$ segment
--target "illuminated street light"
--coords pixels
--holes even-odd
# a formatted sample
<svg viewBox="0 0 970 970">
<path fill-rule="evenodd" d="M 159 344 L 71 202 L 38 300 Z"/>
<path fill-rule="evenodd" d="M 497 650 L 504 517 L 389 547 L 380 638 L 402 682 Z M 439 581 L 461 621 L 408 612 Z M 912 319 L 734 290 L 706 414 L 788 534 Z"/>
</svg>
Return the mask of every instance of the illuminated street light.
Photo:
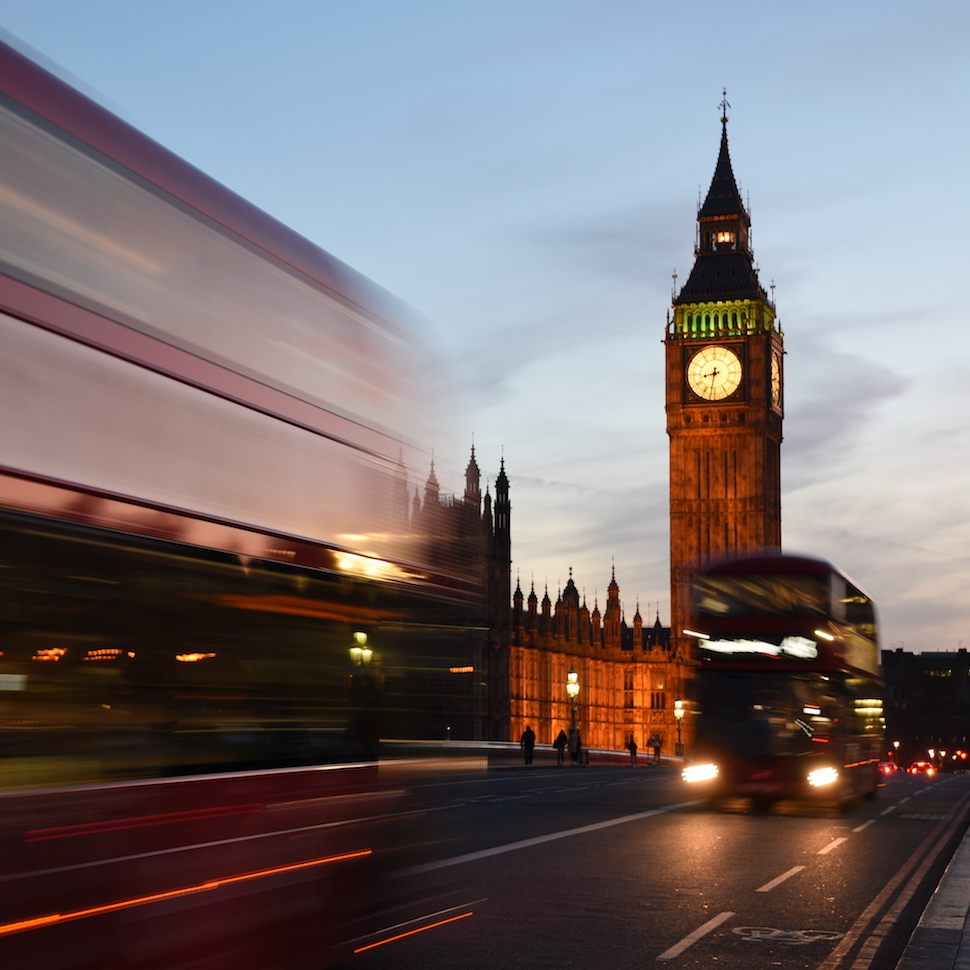
<svg viewBox="0 0 970 970">
<path fill-rule="evenodd" d="M 576 700 L 580 691 L 580 686 L 578 680 L 578 673 L 574 668 L 567 673 L 566 691 L 571 703 L 571 726 L 574 731 L 577 727 L 577 711 Z"/>
<path fill-rule="evenodd" d="M 675 753 L 679 757 L 684 757 L 684 748 L 682 740 L 682 721 L 685 712 L 683 706 L 683 701 L 679 698 L 675 700 L 675 706 L 674 715 L 676 720 L 677 734 L 677 739 Z"/>
<path fill-rule="evenodd" d="M 353 635 L 355 643 L 350 649 L 350 656 L 354 666 L 368 665 L 371 661 L 373 654 L 372 649 L 367 646 L 367 634 L 362 632 L 355 632 Z"/>
</svg>

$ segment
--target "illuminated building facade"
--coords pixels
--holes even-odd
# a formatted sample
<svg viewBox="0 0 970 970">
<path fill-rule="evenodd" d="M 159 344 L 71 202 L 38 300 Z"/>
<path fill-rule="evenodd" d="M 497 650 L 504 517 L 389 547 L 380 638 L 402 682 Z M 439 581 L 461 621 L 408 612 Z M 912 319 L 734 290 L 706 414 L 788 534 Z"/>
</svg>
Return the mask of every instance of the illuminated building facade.
<svg viewBox="0 0 970 970">
<path fill-rule="evenodd" d="M 462 675 L 474 675 L 481 692 L 470 692 L 467 703 L 480 705 L 481 739 L 517 741 L 527 724 L 531 725 L 540 743 L 552 743 L 559 731 L 571 727 L 572 710 L 565 689 L 567 672 L 576 669 L 580 688 L 575 711 L 584 746 L 622 749 L 632 733 L 641 750 L 654 732 L 662 736 L 664 752 L 674 751 L 676 729 L 673 711 L 685 670 L 670 652 L 669 629 L 661 625 L 658 614 L 653 624 L 644 624 L 638 606 L 631 624 L 626 622 L 614 569 L 602 613 L 595 599 L 591 610 L 571 577 L 553 605 L 547 591 L 540 603 L 533 587 L 527 598 L 519 585 L 511 592 L 511 508 L 508 477 L 503 463 L 494 484 L 494 500 L 488 486 L 483 497 L 480 472 L 473 447 L 465 474 L 465 489 L 461 497 L 442 492 L 433 464 L 421 493 L 411 494 L 402 463 L 396 497 L 412 532 L 434 537 L 439 562 L 474 575 L 482 587 L 481 615 L 468 620 L 483 633 L 481 652 L 475 671 L 462 671 Z"/>
<path fill-rule="evenodd" d="M 511 739 L 518 739 L 526 724 L 531 724 L 540 743 L 551 743 L 560 731 L 571 727 L 572 711 L 565 687 L 569 670 L 577 671 L 580 691 L 576 701 L 576 717 L 584 747 L 622 749 L 631 735 L 641 750 L 654 732 L 661 736 L 665 753 L 673 753 L 676 731 L 673 714 L 676 689 L 682 675 L 670 652 L 669 629 L 662 626 L 658 615 L 653 625 L 644 625 L 638 605 L 631 626 L 625 621 L 614 569 L 607 590 L 606 606 L 601 614 L 596 598 L 591 611 L 571 576 L 553 605 L 546 590 L 540 603 L 533 585 L 527 598 L 518 584 L 513 597 L 511 640 L 509 649 L 510 681 Z"/>
</svg>

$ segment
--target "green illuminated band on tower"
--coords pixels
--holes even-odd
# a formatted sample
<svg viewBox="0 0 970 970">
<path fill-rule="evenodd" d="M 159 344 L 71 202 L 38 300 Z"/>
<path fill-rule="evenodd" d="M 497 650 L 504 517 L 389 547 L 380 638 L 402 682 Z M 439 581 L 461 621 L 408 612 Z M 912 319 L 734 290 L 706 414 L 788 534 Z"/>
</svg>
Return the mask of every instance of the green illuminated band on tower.
<svg viewBox="0 0 970 970">
<path fill-rule="evenodd" d="M 741 336 L 761 331 L 780 333 L 776 325 L 774 308 L 769 304 L 759 300 L 733 300 L 679 305 L 674 307 L 674 316 L 669 335 L 677 337 L 707 339 L 713 336 Z"/>
</svg>

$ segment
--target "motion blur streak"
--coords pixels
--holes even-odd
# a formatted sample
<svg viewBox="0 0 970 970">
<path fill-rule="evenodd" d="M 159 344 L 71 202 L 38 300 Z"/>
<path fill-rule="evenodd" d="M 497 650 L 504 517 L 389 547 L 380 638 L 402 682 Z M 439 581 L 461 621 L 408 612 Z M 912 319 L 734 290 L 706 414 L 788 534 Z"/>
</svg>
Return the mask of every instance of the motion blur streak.
<svg viewBox="0 0 970 970">
<path fill-rule="evenodd" d="M 0 935 L 8 935 L 42 927 L 108 913 L 191 894 L 211 891 L 231 884 L 330 863 L 371 855 L 373 850 L 363 850 L 324 858 L 227 877 L 184 888 L 63 914 L 54 914 L 0 926 Z"/>
<path fill-rule="evenodd" d="M 350 958 L 353 946 L 467 909 L 467 899 L 444 914 L 437 891 L 386 879 L 389 864 L 421 862 L 425 843 L 389 761 L 427 758 L 430 742 L 484 737 L 488 686 L 477 537 L 459 535 L 444 499 L 416 518 L 411 489 L 445 414 L 428 349 L 411 334 L 414 311 L 0 42 L 0 679 L 0 856 L 3 860 L 0 966 L 52 970 L 165 970 L 204 963 L 211 970 L 319 970 Z M 457 678 L 451 668 L 484 673 Z"/>
<path fill-rule="evenodd" d="M 400 939 L 468 917 L 473 915 L 473 910 L 465 913 L 396 935 L 380 941 L 355 949 L 353 953 L 359 953 L 394 941 Z"/>
</svg>

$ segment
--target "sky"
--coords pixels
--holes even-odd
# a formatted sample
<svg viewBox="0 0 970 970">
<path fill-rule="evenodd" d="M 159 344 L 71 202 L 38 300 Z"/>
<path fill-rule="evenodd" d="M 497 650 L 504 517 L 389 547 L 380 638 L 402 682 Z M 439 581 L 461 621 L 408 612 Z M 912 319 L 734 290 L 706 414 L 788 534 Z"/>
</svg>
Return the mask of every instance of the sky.
<svg viewBox="0 0 970 970">
<path fill-rule="evenodd" d="M 691 267 L 698 193 L 706 194 L 718 155 L 721 90 L 727 88 L 730 146 L 735 175 L 750 205 L 754 253 L 765 285 L 772 282 L 786 350 L 782 466 L 784 547 L 829 558 L 869 591 L 880 610 L 883 647 L 920 651 L 970 649 L 967 602 L 970 585 L 970 322 L 965 298 L 970 221 L 967 160 L 970 155 L 970 7 L 963 0 L 767 2 L 592 0 L 198 0 L 148 4 L 120 0 L 0 0 L 0 26 L 56 66 L 61 75 L 136 127 L 417 308 L 451 385 L 449 433 L 433 445 L 441 488 L 461 493 L 471 440 L 484 475 L 494 482 L 502 455 L 510 478 L 514 572 L 553 596 L 569 577 L 601 606 L 614 563 L 625 611 L 669 621 L 667 450 L 664 415 L 663 336 L 674 271 L 682 285 Z"/>
</svg>

